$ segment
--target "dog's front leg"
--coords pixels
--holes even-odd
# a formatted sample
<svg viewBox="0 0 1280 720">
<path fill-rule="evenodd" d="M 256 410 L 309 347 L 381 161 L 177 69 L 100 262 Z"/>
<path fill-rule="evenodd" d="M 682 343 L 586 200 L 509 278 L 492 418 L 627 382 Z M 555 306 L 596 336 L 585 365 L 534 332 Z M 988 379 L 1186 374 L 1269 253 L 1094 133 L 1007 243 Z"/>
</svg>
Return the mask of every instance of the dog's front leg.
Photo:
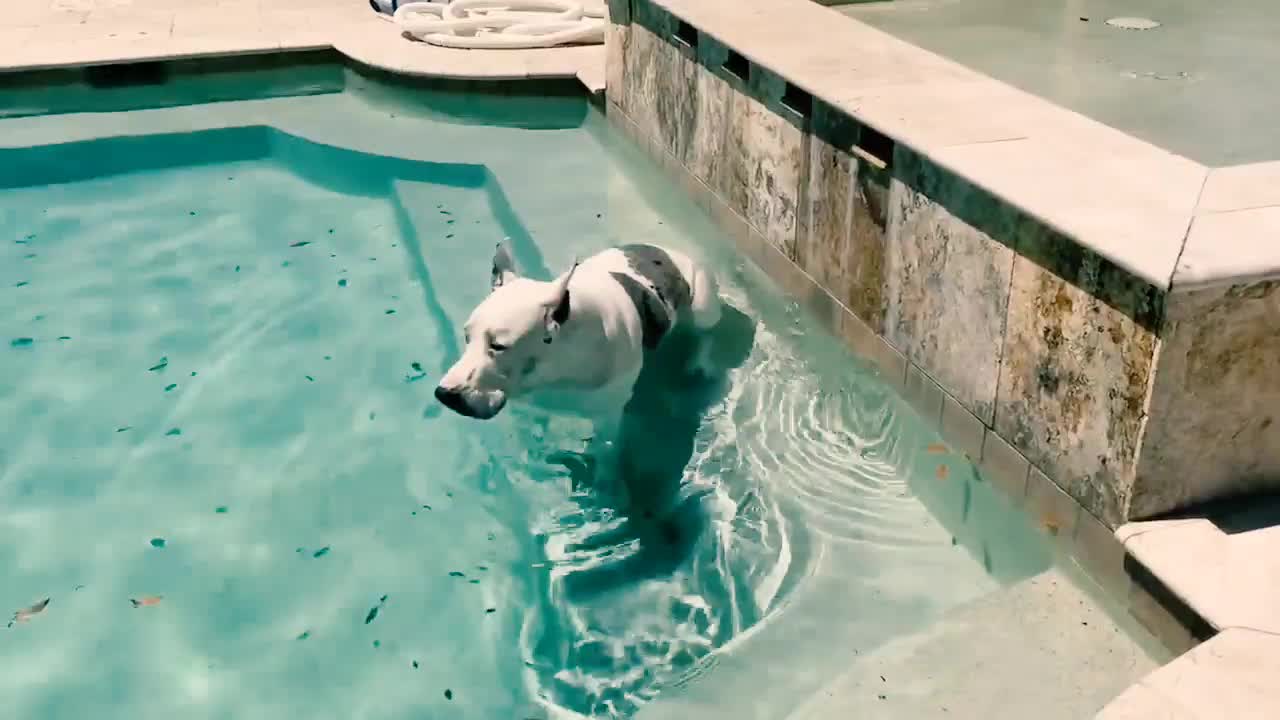
<svg viewBox="0 0 1280 720">
<path fill-rule="evenodd" d="M 592 414 L 593 434 L 587 451 L 596 461 L 596 476 L 600 479 L 618 479 L 621 467 L 624 414 L 639 373 L 638 367 L 612 383 L 597 394 Z"/>
</svg>

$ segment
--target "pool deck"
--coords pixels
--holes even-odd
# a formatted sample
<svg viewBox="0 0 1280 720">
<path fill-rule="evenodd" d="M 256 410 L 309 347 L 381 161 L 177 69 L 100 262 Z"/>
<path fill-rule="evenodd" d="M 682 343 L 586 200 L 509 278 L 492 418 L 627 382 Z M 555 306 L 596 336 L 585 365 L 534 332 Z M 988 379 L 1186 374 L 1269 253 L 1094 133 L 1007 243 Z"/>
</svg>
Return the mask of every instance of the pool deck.
<svg viewBox="0 0 1280 720">
<path fill-rule="evenodd" d="M 801 1 L 659 0 L 667 9 L 771 68 L 802 89 L 913 144 L 941 164 L 1014 203 L 1157 287 L 1183 289 L 1280 276 L 1280 243 L 1263 240 L 1280 234 L 1280 161 L 1210 168 L 982 75 L 817 4 Z M 10 0 L 0 18 L 0 72 L 141 61 L 334 48 L 357 62 L 400 74 L 465 79 L 579 78 L 592 93 L 605 88 L 604 46 L 512 51 L 450 50 L 408 41 L 360 0 L 24 0 Z M 1131 687 L 1098 716 L 1102 718 L 1280 718 L 1280 688 L 1270 681 L 1280 670 L 1280 524 L 1261 518 L 1256 508 L 1246 515 L 1130 523 L 1116 532 L 1129 553 L 1220 634 Z"/>
<path fill-rule="evenodd" d="M 459 50 L 436 47 L 402 37 L 394 23 L 357 0 L 199 0 L 10 0 L 0 15 L 0 72 L 144 61 L 332 49 L 361 64 L 404 75 L 471 80 L 507 80 L 531 78 L 578 78 L 593 93 L 604 89 L 604 45 L 524 50 Z"/>
</svg>

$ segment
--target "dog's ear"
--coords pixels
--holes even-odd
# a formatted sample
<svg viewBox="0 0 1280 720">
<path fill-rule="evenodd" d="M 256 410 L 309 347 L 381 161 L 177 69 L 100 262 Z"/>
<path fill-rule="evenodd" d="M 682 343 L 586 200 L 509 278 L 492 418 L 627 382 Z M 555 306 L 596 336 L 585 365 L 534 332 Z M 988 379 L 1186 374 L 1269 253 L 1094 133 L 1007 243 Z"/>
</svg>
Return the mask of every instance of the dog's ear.
<svg viewBox="0 0 1280 720">
<path fill-rule="evenodd" d="M 505 238 L 496 248 L 492 263 L 491 278 L 491 290 L 508 283 L 518 277 L 513 260 L 507 247 Z"/>
<path fill-rule="evenodd" d="M 550 343 L 560 328 L 568 319 L 570 310 L 570 297 L 569 284 L 579 263 L 576 258 L 570 270 L 559 280 L 555 283 L 553 292 L 546 306 L 544 319 L 546 331 L 544 342 Z"/>
</svg>

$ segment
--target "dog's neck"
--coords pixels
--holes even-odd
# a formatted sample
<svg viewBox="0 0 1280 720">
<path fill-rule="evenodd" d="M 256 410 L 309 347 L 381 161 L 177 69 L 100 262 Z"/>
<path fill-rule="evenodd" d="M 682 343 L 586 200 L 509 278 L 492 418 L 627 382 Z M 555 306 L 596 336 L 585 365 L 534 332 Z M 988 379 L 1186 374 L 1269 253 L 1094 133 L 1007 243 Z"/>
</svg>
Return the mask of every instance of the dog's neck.
<svg viewBox="0 0 1280 720">
<path fill-rule="evenodd" d="M 611 375 L 611 368 L 608 363 L 593 363 L 585 354 L 590 348 L 607 347 L 608 335 L 600 310 L 593 303 L 583 300 L 589 293 L 575 293 L 571 285 L 569 298 L 570 308 L 568 316 L 553 339 L 541 362 L 543 367 L 539 380 L 541 385 L 571 384 L 579 387 L 604 384 Z"/>
</svg>

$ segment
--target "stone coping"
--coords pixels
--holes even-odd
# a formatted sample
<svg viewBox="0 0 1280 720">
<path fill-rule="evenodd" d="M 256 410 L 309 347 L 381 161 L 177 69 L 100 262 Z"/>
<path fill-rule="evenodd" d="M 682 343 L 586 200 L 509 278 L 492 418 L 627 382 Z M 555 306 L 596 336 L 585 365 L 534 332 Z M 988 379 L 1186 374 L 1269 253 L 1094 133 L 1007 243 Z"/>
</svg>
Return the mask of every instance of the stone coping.
<svg viewBox="0 0 1280 720">
<path fill-rule="evenodd" d="M 1280 636 L 1252 630 L 1232 629 L 1219 634 L 1171 663 L 1159 668 L 1124 692 L 1095 717 L 1099 720 L 1267 720 L 1280 716 L 1280 701 L 1274 691 L 1276 677 L 1280 675 Z"/>
<path fill-rule="evenodd" d="M 437 47 L 403 38 L 394 23 L 358 0 L 290 0 L 286 4 L 260 0 L 212 0 L 212 4 L 185 0 L 63 0 L 55 4 L 44 0 L 10 0 L 17 5 L 0 13 L 0 73 L 93 65 L 234 55 L 333 49 L 356 62 L 398 74 L 450 79 L 511 80 L 530 78 L 579 78 L 592 93 L 603 90 L 604 45 L 524 50 L 460 50 Z"/>
<path fill-rule="evenodd" d="M 1213 170 L 973 71 L 808 0 L 654 0 L 657 5 L 801 89 L 926 156 L 939 165 L 1020 208 L 1157 288 L 1214 285 L 1280 275 L 1280 246 L 1262 239 L 1276 227 L 1276 191 L 1255 187 L 1256 178 L 1280 173 L 1280 163 Z M 1202 194 L 1208 196 L 1213 217 L 1200 209 Z M 1212 252 L 1224 244 L 1240 253 Z"/>
<path fill-rule="evenodd" d="M 1179 599 L 1218 631 L 1238 628 L 1263 631 L 1280 636 L 1280 524 L 1276 524 L 1277 504 L 1260 502 L 1251 509 L 1213 518 L 1191 518 L 1127 523 L 1115 532 L 1128 554 L 1155 576 Z"/>
</svg>

